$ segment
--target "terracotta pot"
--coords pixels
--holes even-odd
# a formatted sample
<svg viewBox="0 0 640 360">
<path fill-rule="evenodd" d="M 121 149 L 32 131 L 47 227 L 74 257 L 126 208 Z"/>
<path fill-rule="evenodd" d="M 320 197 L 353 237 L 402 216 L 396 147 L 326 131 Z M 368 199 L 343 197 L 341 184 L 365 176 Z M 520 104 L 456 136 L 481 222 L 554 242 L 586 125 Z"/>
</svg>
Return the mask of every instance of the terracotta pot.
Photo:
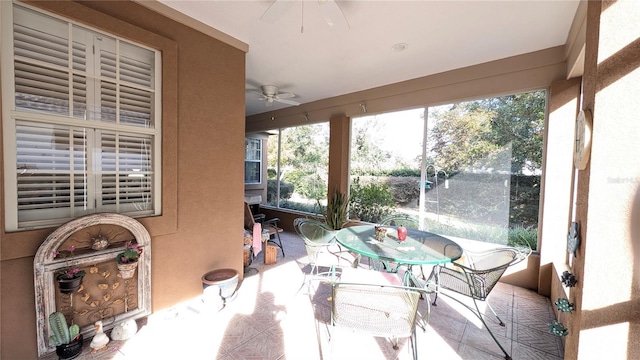
<svg viewBox="0 0 640 360">
<path fill-rule="evenodd" d="M 233 269 L 217 269 L 207 273 L 202 276 L 203 290 L 204 290 L 211 286 L 215 286 L 219 288 L 219 296 L 225 301 L 232 301 L 235 297 L 239 279 L 239 272 Z"/>
<path fill-rule="evenodd" d="M 69 294 L 74 292 L 78 290 L 81 285 L 83 280 L 83 276 L 80 276 L 69 279 L 62 275 L 57 278 L 60 292 L 64 294 Z"/>
<path fill-rule="evenodd" d="M 123 264 L 118 263 L 117 266 L 118 269 L 120 274 L 123 279 L 128 279 L 132 278 L 134 274 L 138 264 L 137 260 L 136 262 L 129 263 Z"/>
<path fill-rule="evenodd" d="M 61 360 L 66 359 L 72 359 L 78 357 L 82 353 L 83 343 L 83 335 L 79 334 L 77 338 L 73 341 L 68 344 L 65 344 L 56 346 L 56 353 Z"/>
</svg>

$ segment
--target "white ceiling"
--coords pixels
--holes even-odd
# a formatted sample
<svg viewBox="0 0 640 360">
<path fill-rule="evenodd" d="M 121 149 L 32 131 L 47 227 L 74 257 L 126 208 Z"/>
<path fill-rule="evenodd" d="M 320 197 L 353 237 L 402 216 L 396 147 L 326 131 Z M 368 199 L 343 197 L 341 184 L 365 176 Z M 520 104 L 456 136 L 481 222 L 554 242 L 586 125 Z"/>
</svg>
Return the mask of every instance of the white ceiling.
<svg viewBox="0 0 640 360">
<path fill-rule="evenodd" d="M 246 116 L 291 106 L 276 103 L 270 108 L 249 90 L 259 90 L 259 85 L 275 85 L 280 87 L 280 92 L 291 92 L 297 95 L 292 100 L 305 103 L 411 79 L 565 44 L 579 0 L 441 1 L 337 1 L 351 28 L 344 22 L 330 28 L 324 20 L 317 0 L 305 0 L 302 15 L 303 1 L 298 0 L 272 24 L 259 19 L 274 0 L 242 1 L 215 1 L 159 0 L 163 4 L 250 45 L 246 60 Z M 409 46 L 402 52 L 393 51 L 392 45 L 404 42 Z"/>
</svg>

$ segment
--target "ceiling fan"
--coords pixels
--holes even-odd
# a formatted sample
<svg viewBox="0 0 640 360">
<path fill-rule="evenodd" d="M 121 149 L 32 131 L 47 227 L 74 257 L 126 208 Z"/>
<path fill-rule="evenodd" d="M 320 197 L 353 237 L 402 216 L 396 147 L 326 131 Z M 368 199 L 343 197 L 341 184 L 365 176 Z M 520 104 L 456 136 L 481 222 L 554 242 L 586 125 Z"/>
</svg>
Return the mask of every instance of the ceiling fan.
<svg viewBox="0 0 640 360">
<path fill-rule="evenodd" d="M 341 24 L 345 24 L 350 30 L 350 26 L 347 19 L 338 3 L 334 0 L 317 0 L 317 2 L 323 17 L 327 24 L 331 27 Z M 271 23 L 275 22 L 288 10 L 292 7 L 295 1 L 293 0 L 274 0 L 261 17 L 261 20 Z M 302 6 L 302 21 L 301 32 L 304 32 L 304 5 L 307 0 L 301 0 Z"/>
<path fill-rule="evenodd" d="M 257 100 L 266 101 L 266 106 L 272 106 L 274 102 L 278 102 L 286 104 L 298 106 L 300 103 L 296 101 L 288 99 L 295 97 L 296 95 L 290 92 L 284 93 L 279 93 L 278 87 L 273 85 L 262 85 L 261 88 L 262 93 L 255 91 L 251 91 L 254 93 L 260 95 L 260 98 Z"/>
</svg>

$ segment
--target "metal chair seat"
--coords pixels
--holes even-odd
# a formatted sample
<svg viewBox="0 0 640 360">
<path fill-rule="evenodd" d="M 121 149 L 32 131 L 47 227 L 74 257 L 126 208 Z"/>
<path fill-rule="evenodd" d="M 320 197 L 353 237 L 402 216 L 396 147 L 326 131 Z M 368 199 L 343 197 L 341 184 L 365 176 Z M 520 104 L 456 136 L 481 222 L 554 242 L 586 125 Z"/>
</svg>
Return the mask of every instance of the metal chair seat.
<svg viewBox="0 0 640 360">
<path fill-rule="evenodd" d="M 418 307 L 420 295 L 426 290 L 415 288 L 391 285 L 333 282 L 332 287 L 332 298 L 331 321 L 332 327 L 342 327 L 376 336 L 392 338 L 393 349 L 398 349 L 398 338 L 409 337 L 412 351 L 413 359 L 417 359 L 416 329 L 416 321 L 418 317 Z"/>
</svg>

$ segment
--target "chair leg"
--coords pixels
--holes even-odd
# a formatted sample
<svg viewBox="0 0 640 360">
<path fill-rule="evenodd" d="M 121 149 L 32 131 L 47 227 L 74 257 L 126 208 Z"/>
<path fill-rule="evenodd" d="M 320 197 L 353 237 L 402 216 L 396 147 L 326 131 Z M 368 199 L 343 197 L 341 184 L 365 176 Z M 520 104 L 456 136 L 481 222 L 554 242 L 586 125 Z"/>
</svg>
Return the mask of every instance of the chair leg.
<svg viewBox="0 0 640 360">
<path fill-rule="evenodd" d="M 481 321 L 486 330 L 487 330 L 494 341 L 499 347 L 504 354 L 506 360 L 511 360 L 512 358 L 511 357 L 497 339 L 491 330 L 488 326 L 483 317 L 478 306 L 476 299 L 473 299 L 474 304 L 476 309 L 476 315 Z"/>
<path fill-rule="evenodd" d="M 417 341 L 415 327 L 414 330 L 411 335 L 410 340 L 412 351 L 413 359 L 415 360 L 419 359 L 418 358 Z"/>
<path fill-rule="evenodd" d="M 491 306 L 489 302 L 486 299 L 485 302 L 486 304 L 497 319 L 499 323 L 499 325 L 504 326 L 505 326 L 504 322 L 502 321 L 494 310 Z"/>
<path fill-rule="evenodd" d="M 435 293 L 434 300 L 432 303 L 433 306 L 437 306 L 437 302 L 439 291 L 440 293 L 439 284 L 439 272 L 440 268 L 439 265 L 435 265 L 434 269 L 432 271 L 434 272 L 435 278 Z"/>
</svg>

